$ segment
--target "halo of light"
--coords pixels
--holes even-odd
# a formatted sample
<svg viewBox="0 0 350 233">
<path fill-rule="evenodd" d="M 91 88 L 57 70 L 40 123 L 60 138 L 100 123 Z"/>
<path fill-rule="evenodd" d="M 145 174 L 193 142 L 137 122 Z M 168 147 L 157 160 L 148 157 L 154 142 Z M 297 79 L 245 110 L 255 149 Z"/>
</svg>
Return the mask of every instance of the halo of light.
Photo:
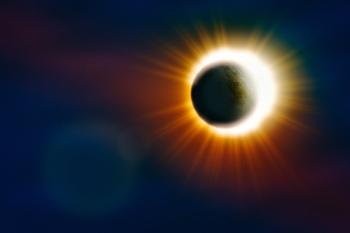
<svg viewBox="0 0 350 233">
<path fill-rule="evenodd" d="M 160 52 L 153 56 L 146 56 L 146 63 L 142 73 L 145 80 L 140 86 L 148 94 L 142 96 L 137 106 L 145 109 L 140 119 L 144 120 L 145 131 L 149 142 L 167 153 L 162 157 L 165 163 L 180 170 L 181 174 L 203 187 L 221 187 L 240 192 L 248 190 L 257 190 L 265 186 L 265 182 L 274 182 L 275 178 L 284 177 L 290 177 L 288 159 L 293 156 L 293 151 L 289 148 L 294 148 L 311 129 L 303 123 L 303 117 L 313 108 L 310 93 L 310 83 L 304 75 L 297 52 L 279 40 L 270 32 L 253 31 L 245 32 L 232 29 L 228 30 L 222 25 L 215 25 L 213 29 L 199 26 L 194 31 L 181 33 L 179 40 L 169 44 L 165 43 Z M 193 83 L 202 73 L 220 63 L 233 63 L 242 67 L 242 71 L 247 72 L 248 87 L 252 85 L 254 98 L 259 98 L 259 104 L 246 119 L 243 118 L 230 127 L 211 125 L 199 116 L 193 105 L 191 93 Z M 157 42 L 153 51 L 157 51 L 159 44 Z"/>
<path fill-rule="evenodd" d="M 262 122 L 272 111 L 277 98 L 277 88 L 276 81 L 274 78 L 274 74 L 271 68 L 260 59 L 257 55 L 250 51 L 228 48 L 225 47 L 214 50 L 203 56 L 203 57 L 194 67 L 189 79 L 191 86 L 202 71 L 222 63 L 239 65 L 248 74 L 247 78 L 251 81 L 256 98 L 256 105 L 249 115 L 238 122 L 227 125 L 208 125 L 211 129 L 220 134 L 227 135 L 242 135 L 250 132 L 259 127 Z"/>
</svg>

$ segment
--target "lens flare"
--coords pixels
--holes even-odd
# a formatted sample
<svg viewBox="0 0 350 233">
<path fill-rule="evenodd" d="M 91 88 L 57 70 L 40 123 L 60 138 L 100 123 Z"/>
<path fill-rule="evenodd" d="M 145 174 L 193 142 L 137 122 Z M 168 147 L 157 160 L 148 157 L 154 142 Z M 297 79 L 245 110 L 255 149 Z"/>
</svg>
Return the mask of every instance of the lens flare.
<svg viewBox="0 0 350 233">
<path fill-rule="evenodd" d="M 152 134 L 151 139 L 156 145 L 167 151 L 165 161 L 171 161 L 171 166 L 178 165 L 188 177 L 199 177 L 203 184 L 222 182 L 249 186 L 249 184 L 262 184 L 265 176 L 275 177 L 283 177 L 275 171 L 285 172 L 289 170 L 285 159 L 293 152 L 289 147 L 298 140 L 302 140 L 302 136 L 307 128 L 302 123 L 303 115 L 309 107 L 306 95 L 309 86 L 301 72 L 294 52 L 290 51 L 272 39 L 271 32 L 266 36 L 258 32 L 247 33 L 234 31 L 227 33 L 221 25 L 212 30 L 207 30 L 199 26 L 195 32 L 181 34 L 181 40 L 163 46 L 160 54 L 147 58 L 149 62 L 146 69 L 148 81 L 152 83 L 148 91 L 150 98 L 144 97 L 143 102 L 147 110 L 145 121 L 148 127 L 147 132 Z M 191 98 L 191 89 L 193 84 L 203 71 L 222 63 L 236 64 L 244 69 L 247 74 L 257 100 L 253 109 L 246 117 L 231 125 L 210 125 L 200 117 L 194 108 Z"/>
</svg>

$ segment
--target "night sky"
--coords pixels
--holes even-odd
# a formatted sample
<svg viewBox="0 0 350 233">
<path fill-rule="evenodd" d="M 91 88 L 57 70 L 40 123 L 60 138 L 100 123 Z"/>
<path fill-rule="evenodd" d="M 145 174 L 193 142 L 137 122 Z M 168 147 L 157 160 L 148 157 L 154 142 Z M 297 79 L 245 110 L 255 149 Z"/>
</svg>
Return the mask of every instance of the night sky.
<svg viewBox="0 0 350 233">
<path fill-rule="evenodd" d="M 348 136 L 350 129 L 349 55 L 350 51 L 350 5 L 342 1 L 288 1 L 226 0 L 212 1 L 108 0 L 92 1 L 70 0 L 12 1 L 0 3 L 0 87 L 1 105 L 0 124 L 1 218 L 0 233 L 139 232 L 210 232 L 345 233 L 350 232 L 350 141 Z M 293 174 L 298 177 L 290 184 L 282 177 L 273 186 L 262 192 L 251 191 L 243 195 L 223 189 L 208 190 L 188 180 L 181 170 L 172 166 L 167 153 L 148 132 L 149 126 L 143 116 L 148 101 L 162 101 L 152 87 L 157 84 L 142 70 L 148 64 L 145 58 L 158 56 L 163 50 L 162 43 L 175 44 L 182 31 L 190 32 L 198 25 L 209 26 L 216 22 L 224 23 L 226 30 L 273 32 L 273 39 L 281 42 L 295 52 L 308 84 L 307 107 L 297 118 L 307 129 L 302 138 L 283 146 Z"/>
</svg>

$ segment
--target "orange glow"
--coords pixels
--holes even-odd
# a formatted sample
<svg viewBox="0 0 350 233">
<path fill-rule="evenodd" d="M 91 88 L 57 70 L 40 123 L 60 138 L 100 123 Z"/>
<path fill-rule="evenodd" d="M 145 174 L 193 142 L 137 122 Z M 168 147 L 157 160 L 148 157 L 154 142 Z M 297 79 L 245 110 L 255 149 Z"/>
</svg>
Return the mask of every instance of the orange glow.
<svg viewBox="0 0 350 233">
<path fill-rule="evenodd" d="M 273 176 L 279 176 L 279 171 L 287 172 L 288 170 L 285 159 L 287 143 L 295 137 L 299 137 L 305 127 L 299 122 L 298 117 L 306 108 L 304 91 L 307 85 L 297 66 L 298 62 L 292 52 L 289 52 L 272 42 L 271 35 L 261 37 L 257 32 L 247 36 L 239 33 L 227 34 L 222 27 L 218 27 L 212 34 L 200 27 L 193 35 L 182 35 L 184 39 L 175 46 L 165 46 L 161 49 L 165 54 L 149 59 L 151 65 L 147 69 L 148 77 L 152 80 L 153 88 L 149 90 L 156 99 L 144 101 L 151 105 L 144 119 L 150 127 L 152 141 L 167 152 L 165 160 L 180 166 L 187 177 L 199 177 L 201 182 L 206 185 L 228 182 L 235 185 L 236 189 L 240 189 L 243 185 L 261 186 L 264 175 Z M 221 48 L 238 48 L 244 51 L 250 51 L 262 58 L 273 72 L 278 92 L 277 100 L 268 116 L 253 130 L 241 134 L 220 133 L 217 128 L 201 120 L 192 106 L 191 95 L 191 79 L 193 79 L 193 71 L 204 56 Z M 296 131 L 292 129 L 300 129 Z"/>
</svg>

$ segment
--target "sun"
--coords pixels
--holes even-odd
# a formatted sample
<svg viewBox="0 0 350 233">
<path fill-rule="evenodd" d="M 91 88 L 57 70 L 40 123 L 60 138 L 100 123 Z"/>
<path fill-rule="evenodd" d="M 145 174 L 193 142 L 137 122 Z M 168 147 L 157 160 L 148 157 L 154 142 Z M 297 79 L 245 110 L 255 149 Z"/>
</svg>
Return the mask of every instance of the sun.
<svg viewBox="0 0 350 233">
<path fill-rule="evenodd" d="M 189 78 L 190 83 L 192 84 L 202 71 L 219 64 L 233 64 L 242 67 L 248 75 L 247 77 L 251 83 L 252 88 L 256 96 L 257 104 L 250 114 L 237 124 L 233 123 L 227 126 L 213 125 L 207 125 L 213 130 L 219 134 L 226 135 L 242 135 L 250 132 L 258 128 L 265 118 L 272 113 L 274 105 L 277 100 L 277 83 L 274 77 L 274 72 L 258 55 L 251 51 L 225 47 L 215 49 L 202 57 L 199 62 L 195 64 L 192 72 Z"/>
<path fill-rule="evenodd" d="M 173 39 L 162 45 L 158 42 L 152 56 L 146 56 L 147 62 L 145 73 L 148 81 L 142 86 L 143 90 L 147 90 L 147 95 L 142 96 L 142 104 L 138 105 L 147 111 L 142 114 L 143 123 L 147 128 L 147 138 L 158 148 L 162 149 L 165 161 L 172 162 L 168 165 L 178 167 L 186 177 L 198 177 L 200 183 L 207 185 L 221 179 L 238 186 L 262 183 L 261 179 L 274 171 L 287 171 L 285 159 L 289 157 L 288 145 L 297 140 L 301 140 L 306 127 L 302 122 L 302 116 L 309 107 L 306 100 L 308 84 L 300 66 L 299 60 L 294 50 L 290 49 L 273 39 L 273 35 L 269 33 L 258 32 L 254 30 L 250 32 L 241 32 L 219 26 L 212 31 L 198 26 L 195 31 L 187 33 L 181 33 L 178 39 Z M 239 121 L 228 125 L 216 125 L 210 124 L 201 118 L 195 109 L 191 97 L 191 90 L 193 84 L 203 71 L 221 63 L 230 64 L 237 64 L 244 69 L 251 84 L 256 101 L 252 111 Z M 282 175 L 274 173 L 272 177 L 283 177 Z"/>
</svg>

